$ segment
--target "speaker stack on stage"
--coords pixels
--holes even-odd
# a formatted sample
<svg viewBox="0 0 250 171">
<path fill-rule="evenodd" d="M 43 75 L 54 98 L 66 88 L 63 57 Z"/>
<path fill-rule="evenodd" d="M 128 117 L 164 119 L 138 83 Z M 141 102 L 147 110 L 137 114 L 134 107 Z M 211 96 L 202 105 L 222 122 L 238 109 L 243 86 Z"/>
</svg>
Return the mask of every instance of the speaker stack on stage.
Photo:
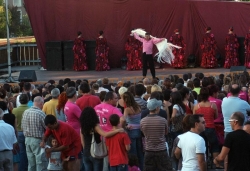
<svg viewBox="0 0 250 171">
<path fill-rule="evenodd" d="M 73 50 L 74 41 L 70 40 L 68 41 L 56 41 L 46 42 L 46 62 L 47 68 L 45 68 L 49 71 L 71 70 L 73 70 L 74 59 L 74 55 Z M 86 45 L 86 49 L 87 63 L 90 71 L 91 70 L 95 70 L 95 58 L 96 60 L 95 50 L 96 42 L 94 41 L 85 41 Z"/>
<path fill-rule="evenodd" d="M 62 62 L 62 46 L 61 41 L 52 41 L 50 42 L 46 42 L 46 69 L 49 71 L 59 71 L 63 69 Z"/>
<path fill-rule="evenodd" d="M 21 82 L 33 82 L 37 81 L 37 79 L 36 74 L 34 70 L 23 70 L 22 72 L 21 70 L 19 76 L 18 81 Z"/>
</svg>

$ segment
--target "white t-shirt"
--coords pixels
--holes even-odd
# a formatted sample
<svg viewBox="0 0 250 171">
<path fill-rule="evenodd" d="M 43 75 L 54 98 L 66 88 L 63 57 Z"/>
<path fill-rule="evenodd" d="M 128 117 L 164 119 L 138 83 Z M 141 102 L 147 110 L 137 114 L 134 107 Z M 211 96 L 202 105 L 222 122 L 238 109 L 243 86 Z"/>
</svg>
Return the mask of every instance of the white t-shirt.
<svg viewBox="0 0 250 171">
<path fill-rule="evenodd" d="M 61 152 L 52 152 L 50 157 L 49 159 L 49 163 L 47 169 L 50 170 L 61 170 L 63 169 L 62 164 L 61 156 Z M 50 148 L 50 146 L 46 146 L 45 148 Z"/>
<path fill-rule="evenodd" d="M 184 111 L 181 106 L 180 106 L 176 104 L 172 107 L 174 108 L 178 111 L 177 112 L 175 116 L 177 117 L 178 116 L 182 114 L 185 114 Z"/>
<path fill-rule="evenodd" d="M 182 171 L 197 171 L 201 170 L 199 169 L 198 160 L 196 154 L 199 153 L 203 153 L 205 157 L 206 146 L 205 148 L 205 142 L 203 138 L 197 134 L 189 131 L 177 137 L 180 139 L 177 146 L 181 149 L 183 159 L 182 164 Z"/>
</svg>

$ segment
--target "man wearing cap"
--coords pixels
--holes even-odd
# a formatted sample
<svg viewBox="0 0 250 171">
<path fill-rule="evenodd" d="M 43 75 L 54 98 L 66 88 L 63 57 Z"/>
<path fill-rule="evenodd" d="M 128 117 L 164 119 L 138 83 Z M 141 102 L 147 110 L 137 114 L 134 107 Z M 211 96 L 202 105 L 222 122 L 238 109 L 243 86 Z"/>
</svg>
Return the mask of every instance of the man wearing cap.
<svg viewBox="0 0 250 171">
<path fill-rule="evenodd" d="M 144 166 L 144 170 L 157 170 L 172 171 L 172 165 L 170 159 L 167 152 L 165 135 L 168 133 L 168 127 L 167 120 L 164 118 L 158 115 L 161 105 L 162 107 L 162 102 L 161 100 L 157 100 L 154 98 L 149 100 L 147 104 L 147 108 L 149 109 L 149 114 L 148 116 L 143 118 L 140 123 L 141 127 L 141 130 L 145 136 L 146 142 L 145 149 Z"/>
<path fill-rule="evenodd" d="M 55 89 L 52 89 L 51 93 L 52 99 L 44 104 L 42 111 L 43 109 L 43 111 L 46 115 L 51 114 L 55 116 L 56 118 L 56 108 L 58 104 L 58 98 L 60 94 L 60 90 L 57 88 L 53 88 Z"/>
<path fill-rule="evenodd" d="M 13 145 L 18 142 L 17 141 L 14 129 L 12 126 L 6 123 L 2 120 L 2 118 L 4 114 L 1 108 L 0 110 L 0 170 L 7 170 L 12 171 L 13 169 L 13 152 L 12 154 Z"/>
</svg>

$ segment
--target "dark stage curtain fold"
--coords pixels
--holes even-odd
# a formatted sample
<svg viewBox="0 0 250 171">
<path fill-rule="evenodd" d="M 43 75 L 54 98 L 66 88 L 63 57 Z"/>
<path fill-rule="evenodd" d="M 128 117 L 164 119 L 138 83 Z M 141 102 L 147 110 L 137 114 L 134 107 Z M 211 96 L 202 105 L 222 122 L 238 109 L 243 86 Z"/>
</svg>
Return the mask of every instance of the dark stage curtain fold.
<svg viewBox="0 0 250 171">
<path fill-rule="evenodd" d="M 205 27 L 208 26 L 212 27 L 212 31 L 215 35 L 218 47 L 218 51 L 224 57 L 224 47 L 226 35 L 230 26 L 234 26 L 235 33 L 240 37 L 244 37 L 248 30 L 250 21 L 249 13 L 250 9 L 250 3 L 244 2 L 201 1 L 185 1 L 163 0 L 69 0 L 65 1 L 59 0 L 24 0 L 26 10 L 30 19 L 39 50 L 39 54 L 42 60 L 42 64 L 46 69 L 46 64 L 45 57 L 46 53 L 45 42 L 52 41 L 59 41 L 74 40 L 76 36 L 76 31 L 82 31 L 85 40 L 95 40 L 100 30 L 102 29 L 110 47 L 110 54 L 109 58 L 111 67 L 115 68 L 120 66 L 120 60 L 125 54 L 124 46 L 128 35 L 132 28 L 143 28 L 150 32 L 153 36 L 169 38 L 173 33 L 174 29 L 178 28 L 183 36 L 187 46 L 186 51 L 186 55 L 195 54 L 198 64 L 200 61 L 200 45 Z"/>
</svg>

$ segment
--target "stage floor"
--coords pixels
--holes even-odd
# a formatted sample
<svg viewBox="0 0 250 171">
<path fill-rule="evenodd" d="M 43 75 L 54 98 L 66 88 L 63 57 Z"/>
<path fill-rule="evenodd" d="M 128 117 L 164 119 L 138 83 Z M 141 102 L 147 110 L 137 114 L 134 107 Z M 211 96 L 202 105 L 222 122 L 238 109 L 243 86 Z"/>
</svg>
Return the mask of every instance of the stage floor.
<svg viewBox="0 0 250 171">
<path fill-rule="evenodd" d="M 15 66 L 11 68 L 12 72 L 12 77 L 17 81 L 21 70 L 36 70 L 37 82 L 45 82 L 51 79 L 57 81 L 61 79 L 67 78 L 67 77 L 73 80 L 81 79 L 96 80 L 104 77 L 108 77 L 111 80 L 115 82 L 119 80 L 123 80 L 124 81 L 129 80 L 134 82 L 142 79 L 142 71 L 140 70 L 134 71 L 130 71 L 119 69 L 112 69 L 109 71 L 77 71 L 79 72 L 73 71 L 53 71 L 39 70 L 39 66 Z M 198 72 L 203 73 L 207 76 L 217 76 L 222 73 L 226 75 L 226 74 L 230 73 L 230 69 L 218 68 L 214 69 L 194 68 L 178 69 L 170 68 L 171 67 L 167 68 L 156 69 L 156 76 L 161 79 L 163 79 L 169 75 L 174 75 L 174 74 L 182 76 L 182 74 L 187 73 L 192 73 L 194 78 L 194 74 Z M 8 78 L 8 73 L 7 75 L 8 68 L 3 68 L 5 69 L 0 69 L 0 71 L 3 75 L 0 76 L 0 83 L 4 83 L 6 78 Z M 149 69 L 148 70 L 147 77 L 151 79 L 151 74 Z"/>
</svg>

